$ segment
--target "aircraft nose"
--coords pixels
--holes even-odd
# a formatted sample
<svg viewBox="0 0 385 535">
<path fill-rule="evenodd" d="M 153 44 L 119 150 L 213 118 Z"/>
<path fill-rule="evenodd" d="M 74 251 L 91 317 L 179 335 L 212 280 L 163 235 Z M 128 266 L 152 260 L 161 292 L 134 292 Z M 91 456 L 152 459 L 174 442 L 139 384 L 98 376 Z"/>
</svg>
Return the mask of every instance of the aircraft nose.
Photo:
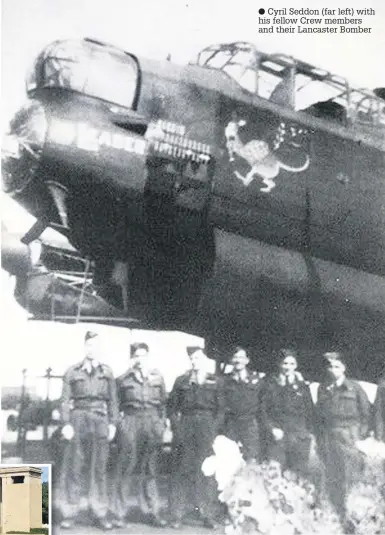
<svg viewBox="0 0 385 535">
<path fill-rule="evenodd" d="M 45 112 L 43 107 L 39 102 L 31 101 L 18 112 L 11 122 L 9 130 L 3 138 L 2 147 L 2 190 L 8 193 L 18 193 L 22 191 L 34 177 L 40 162 L 48 128 L 48 125 Z"/>
</svg>

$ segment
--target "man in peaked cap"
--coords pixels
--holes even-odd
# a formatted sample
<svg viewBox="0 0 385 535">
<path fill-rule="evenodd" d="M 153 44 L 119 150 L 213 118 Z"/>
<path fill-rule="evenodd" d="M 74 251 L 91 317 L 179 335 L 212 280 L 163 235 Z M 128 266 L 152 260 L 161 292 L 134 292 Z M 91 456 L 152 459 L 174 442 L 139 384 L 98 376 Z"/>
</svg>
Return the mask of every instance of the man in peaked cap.
<svg viewBox="0 0 385 535">
<path fill-rule="evenodd" d="M 202 462 L 211 455 L 213 442 L 223 421 L 224 404 L 222 380 L 214 374 L 208 372 L 208 360 L 204 350 L 200 347 L 194 346 L 186 348 L 191 364 L 191 370 L 178 377 L 175 382 L 168 401 L 168 412 L 173 433 L 173 468 L 171 476 L 171 512 L 173 519 L 172 528 L 179 529 L 185 513 L 188 501 L 187 496 L 191 496 L 190 504 L 198 511 L 204 525 L 208 528 L 215 528 L 216 524 L 213 518 L 215 513 L 215 498 L 216 494 L 215 481 L 205 477 L 202 471 Z"/>
<path fill-rule="evenodd" d="M 356 442 L 366 438 L 369 428 L 370 404 L 365 392 L 357 382 L 346 377 L 346 362 L 341 352 L 326 352 L 324 356 L 329 377 L 327 381 L 320 384 L 318 391 L 318 400 L 316 406 L 316 430 L 318 437 L 318 449 L 325 466 L 326 482 L 331 500 L 344 525 L 350 524 L 346 516 L 346 499 L 355 480 L 359 477 L 360 469 L 362 465 L 360 453 L 356 447 Z"/>
<path fill-rule="evenodd" d="M 63 437 L 68 441 L 65 448 L 58 492 L 58 504 L 63 515 L 62 528 L 71 528 L 75 517 L 84 506 L 84 501 L 100 527 L 104 530 L 109 530 L 113 526 L 107 521 L 108 505 L 107 482 L 107 465 L 109 453 L 109 442 L 114 438 L 118 416 L 118 407 L 115 382 L 112 371 L 108 366 L 100 363 L 97 357 L 98 349 L 98 338 L 95 332 L 86 331 L 84 346 L 85 356 L 82 361 L 68 369 L 63 378 L 63 384 L 61 404 L 61 415 L 64 426 L 62 430 Z"/>
<path fill-rule="evenodd" d="M 127 372 L 117 379 L 117 387 L 120 409 L 123 413 L 123 417 L 118 426 L 117 441 L 118 453 L 114 470 L 111 506 L 111 511 L 114 517 L 113 523 L 117 527 L 124 527 L 129 509 L 131 493 L 133 489 L 133 476 L 135 468 L 139 465 L 139 484 L 137 488 L 137 493 L 142 513 L 149 516 L 149 522 L 158 527 L 163 527 L 167 525 L 165 521 L 160 515 L 160 504 L 157 481 L 158 471 L 158 456 L 163 440 L 163 436 L 166 426 L 166 416 L 165 412 L 166 394 L 164 379 L 159 371 L 151 367 L 150 363 L 149 346 L 144 343 L 136 343 L 131 345 L 131 365 Z"/>
</svg>

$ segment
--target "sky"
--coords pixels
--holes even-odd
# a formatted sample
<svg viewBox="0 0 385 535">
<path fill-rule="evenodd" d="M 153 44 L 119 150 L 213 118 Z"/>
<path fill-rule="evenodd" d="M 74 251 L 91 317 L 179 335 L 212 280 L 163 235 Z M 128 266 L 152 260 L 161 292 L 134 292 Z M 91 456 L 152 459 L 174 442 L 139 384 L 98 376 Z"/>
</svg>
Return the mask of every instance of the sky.
<svg viewBox="0 0 385 535">
<path fill-rule="evenodd" d="M 43 466 L 41 467 L 43 471 L 42 476 L 42 481 L 44 482 L 48 481 L 49 477 L 49 467 L 45 466 Z"/>
<path fill-rule="evenodd" d="M 366 18 L 364 22 L 372 27 L 371 34 L 258 34 L 258 11 L 260 7 L 279 9 L 285 7 L 302 8 L 308 6 L 312 8 L 347 8 L 346 2 L 340 0 L 314 1 L 307 3 L 303 0 L 291 0 L 290 4 L 273 0 L 264 6 L 263 0 L 238 0 L 236 2 L 217 0 L 78 0 L 2 0 L 2 114 L 7 121 L 23 101 L 25 75 L 39 51 L 47 44 L 56 39 L 88 36 L 106 41 L 138 54 L 164 60 L 169 53 L 173 62 L 185 63 L 194 58 L 199 50 L 210 44 L 238 40 L 253 42 L 262 50 L 289 54 L 346 77 L 356 85 L 371 88 L 385 85 L 383 63 L 383 52 L 385 48 L 385 2 L 381 0 L 350 0 L 348 6 L 353 8 L 372 7 L 376 12 L 375 16 Z"/>
</svg>

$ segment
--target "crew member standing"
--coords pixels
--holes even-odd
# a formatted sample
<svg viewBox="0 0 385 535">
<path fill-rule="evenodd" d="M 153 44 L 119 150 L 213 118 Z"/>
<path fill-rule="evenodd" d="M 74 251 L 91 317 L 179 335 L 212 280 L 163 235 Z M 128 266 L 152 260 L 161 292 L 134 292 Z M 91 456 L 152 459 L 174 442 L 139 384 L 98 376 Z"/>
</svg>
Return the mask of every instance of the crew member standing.
<svg viewBox="0 0 385 535">
<path fill-rule="evenodd" d="M 266 454 L 268 459 L 278 461 L 284 470 L 288 469 L 303 475 L 308 475 L 308 469 L 314 412 L 310 388 L 297 371 L 298 364 L 296 351 L 289 349 L 281 349 L 278 355 L 278 373 L 268 378 L 264 382 L 261 394 L 261 419 L 266 439 Z"/>
<path fill-rule="evenodd" d="M 232 372 L 224 376 L 224 396 L 225 410 L 224 433 L 229 439 L 242 443 L 242 453 L 245 460 L 255 459 L 258 461 L 262 461 L 262 456 L 259 425 L 259 398 L 262 374 L 248 370 L 249 359 L 244 348 L 237 346 L 231 360 L 233 367 Z"/>
<path fill-rule="evenodd" d="M 119 527 L 125 526 L 125 519 L 129 509 L 130 499 L 133 489 L 138 496 L 141 510 L 144 515 L 149 515 L 149 522 L 158 527 L 166 527 L 166 521 L 160 517 L 160 503 L 157 483 L 158 469 L 158 458 L 166 425 L 166 393 L 164 380 L 159 371 L 151 367 L 149 348 L 146 343 L 136 343 L 131 346 L 131 366 L 128 371 L 117 379 L 117 385 L 118 397 L 123 417 L 119 423 L 117 435 L 117 456 L 112 479 L 113 486 L 111 490 L 111 511 L 114 517 L 114 526 Z M 134 471 L 137 466 L 139 474 L 138 484 L 134 487 L 133 483 Z"/>
<path fill-rule="evenodd" d="M 328 364 L 329 381 L 321 384 L 318 391 L 318 399 L 316 407 L 317 419 L 316 431 L 318 436 L 318 446 L 320 455 L 325 465 L 326 481 L 331 500 L 343 522 L 350 522 L 346 517 L 346 498 L 362 467 L 362 457 L 355 445 L 357 441 L 365 438 L 368 432 L 370 413 L 370 404 L 365 392 L 358 383 L 347 378 L 345 374 L 346 365 L 340 353 L 334 352 L 324 354 Z"/>
<path fill-rule="evenodd" d="M 208 359 L 203 349 L 198 347 L 188 347 L 187 351 L 191 362 L 191 370 L 176 379 L 173 389 L 169 397 L 168 408 L 173 434 L 173 467 L 171 491 L 171 512 L 173 519 L 172 527 L 178 530 L 185 514 L 187 502 L 197 510 L 205 526 L 212 529 L 216 527 L 214 519 L 215 507 L 216 487 L 214 479 L 206 478 L 202 471 L 202 462 L 211 455 L 213 442 L 219 428 L 223 422 L 223 388 L 221 379 L 215 375 L 207 371 Z M 186 502 L 189 494 L 190 500 Z"/>
<path fill-rule="evenodd" d="M 86 507 L 90 510 L 99 526 L 106 531 L 113 527 L 106 519 L 108 508 L 107 479 L 107 465 L 109 453 L 109 442 L 115 437 L 118 407 L 115 382 L 111 369 L 97 360 L 98 340 L 96 333 L 88 331 L 85 336 L 85 357 L 83 361 L 71 367 L 64 376 L 61 405 L 61 412 L 63 424 L 62 434 L 68 442 L 65 446 L 57 498 L 58 504 L 63 516 L 61 528 L 71 528 L 76 515 Z"/>
</svg>

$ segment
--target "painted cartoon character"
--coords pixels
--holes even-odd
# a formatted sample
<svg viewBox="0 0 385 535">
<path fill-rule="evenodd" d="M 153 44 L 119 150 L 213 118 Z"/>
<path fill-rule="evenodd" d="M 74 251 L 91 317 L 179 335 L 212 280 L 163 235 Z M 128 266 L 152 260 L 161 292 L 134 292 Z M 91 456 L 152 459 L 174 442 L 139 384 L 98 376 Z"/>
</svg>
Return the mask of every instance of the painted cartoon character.
<svg viewBox="0 0 385 535">
<path fill-rule="evenodd" d="M 308 154 L 304 154 L 305 161 L 299 166 L 294 166 L 288 165 L 281 161 L 276 152 L 280 148 L 283 143 L 287 143 L 295 150 L 300 150 L 304 152 L 301 146 L 302 134 L 305 132 L 292 126 L 288 129 L 285 123 L 280 123 L 273 141 L 271 149 L 266 141 L 257 139 L 249 141 L 248 143 L 243 143 L 239 136 L 239 129 L 247 124 L 245 120 L 232 120 L 227 125 L 225 131 L 226 145 L 229 156 L 229 161 L 234 162 L 236 155 L 243 159 L 249 164 L 250 168 L 249 172 L 244 176 L 237 170 L 234 171 L 235 176 L 242 181 L 245 186 L 248 186 L 253 180 L 257 176 L 261 177 L 265 186 L 259 191 L 269 192 L 277 185 L 273 179 L 277 177 L 281 169 L 291 172 L 302 172 L 308 168 L 310 161 Z"/>
</svg>

